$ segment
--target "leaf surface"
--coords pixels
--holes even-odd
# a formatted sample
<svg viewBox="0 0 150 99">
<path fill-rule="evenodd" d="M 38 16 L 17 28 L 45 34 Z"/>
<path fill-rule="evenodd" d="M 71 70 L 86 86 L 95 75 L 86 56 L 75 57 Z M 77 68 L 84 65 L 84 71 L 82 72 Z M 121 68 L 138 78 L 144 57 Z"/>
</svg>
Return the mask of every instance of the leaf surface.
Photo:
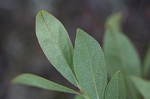
<svg viewBox="0 0 150 99">
<path fill-rule="evenodd" d="M 76 84 L 76 80 L 73 71 L 72 62 L 73 52 L 73 48 L 69 37 L 66 30 L 60 21 L 58 20 L 53 16 L 47 12 L 45 11 L 41 11 L 37 14 L 36 21 L 36 34 L 40 45 L 46 56 L 53 66 L 69 81 L 73 84 L 75 85 Z"/>
<path fill-rule="evenodd" d="M 91 98 L 89 99 L 103 99 L 104 97 L 104 93 L 107 82 L 107 77 L 105 61 L 103 52 L 100 46 L 97 41 L 85 32 L 83 30 L 79 29 L 77 31 L 77 36 L 76 36 L 74 52 L 73 60 L 75 73 L 80 85 L 80 86 L 85 93 L 86 94 Z"/>
<path fill-rule="evenodd" d="M 105 99 L 126 99 L 126 91 L 125 84 L 122 74 L 119 72 L 115 73 L 114 75 L 108 84 L 107 89 L 106 87 Z"/>
<path fill-rule="evenodd" d="M 79 94 L 79 93 L 71 89 L 66 87 L 53 82 L 41 77 L 31 74 L 22 74 L 18 76 L 14 79 L 13 78 L 13 83 L 21 84 L 31 86 L 40 88 L 53 91 L 65 92 L 75 94 Z"/>
<path fill-rule="evenodd" d="M 144 99 L 150 99 L 150 82 L 142 79 L 138 77 L 132 77 L 132 80 L 134 84 L 138 90 L 144 97 Z"/>
<path fill-rule="evenodd" d="M 108 72 L 108 73 L 111 78 L 113 74 L 119 70 L 120 71 L 123 73 L 125 73 L 130 75 L 134 75 L 141 76 L 141 63 L 138 55 L 135 49 L 128 38 L 124 35 L 118 31 L 116 31 L 110 28 L 109 27 L 106 31 L 104 41 L 104 51 L 106 59 Z"/>
</svg>

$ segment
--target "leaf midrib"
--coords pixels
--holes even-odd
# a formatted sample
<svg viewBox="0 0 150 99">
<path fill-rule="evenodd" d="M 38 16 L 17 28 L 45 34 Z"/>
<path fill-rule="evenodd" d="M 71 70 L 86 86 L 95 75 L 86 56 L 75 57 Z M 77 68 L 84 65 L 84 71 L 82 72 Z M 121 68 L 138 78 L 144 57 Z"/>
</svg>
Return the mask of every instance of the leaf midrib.
<svg viewBox="0 0 150 99">
<path fill-rule="evenodd" d="M 53 39 L 55 38 L 51 32 L 53 30 L 50 30 L 48 25 L 46 21 L 45 20 L 44 15 L 43 17 L 42 11 L 40 14 L 42 18 L 44 23 L 45 23 L 46 26 L 48 31 L 52 37 L 52 41 L 57 44 L 56 45 L 57 50 L 59 50 L 60 51 L 62 56 L 63 56 L 64 59 L 67 64 L 68 67 L 70 68 L 70 67 L 64 56 L 64 55 L 60 47 L 60 44 Z M 67 50 L 70 50 L 68 48 L 67 46 Z M 65 40 L 66 42 L 66 39 Z M 72 70 L 71 69 L 71 71 L 72 71 Z"/>
<path fill-rule="evenodd" d="M 97 87 L 96 80 L 94 76 L 93 70 L 92 66 L 93 67 L 91 58 L 90 55 L 91 57 L 90 52 L 88 46 L 88 44 L 87 44 L 85 39 L 83 35 L 81 34 L 82 37 L 85 42 L 85 44 L 87 48 L 86 50 L 88 51 L 88 54 L 91 66 L 89 67 L 91 67 L 91 71 L 94 81 L 96 94 L 97 95 L 97 99 L 99 99 L 99 96 Z"/>
<path fill-rule="evenodd" d="M 60 51 L 60 54 L 64 57 L 62 57 L 67 64 L 67 66 L 70 71 L 71 74 L 72 72 L 72 77 L 73 81 L 71 81 L 71 79 L 69 77 L 65 76 L 65 78 L 69 81 L 74 85 L 76 86 L 77 85 L 77 81 L 75 75 L 72 70 L 65 58 L 61 49 L 59 45 L 59 43 L 57 43 L 54 39 L 54 37 L 52 33 L 50 31 L 52 30 L 50 30 L 48 25 L 45 19 L 43 14 L 41 13 L 43 12 L 40 12 L 41 18 L 42 18 L 44 23 L 45 23 L 46 26 L 48 31 L 52 37 L 52 40 L 55 44 L 56 42 L 56 49 Z M 69 51 L 68 47 L 67 48 Z M 64 73 L 63 75 L 65 75 Z M 66 39 L 65 40 L 66 42 Z M 67 77 L 68 78 L 66 78 L 66 77 Z"/>
</svg>

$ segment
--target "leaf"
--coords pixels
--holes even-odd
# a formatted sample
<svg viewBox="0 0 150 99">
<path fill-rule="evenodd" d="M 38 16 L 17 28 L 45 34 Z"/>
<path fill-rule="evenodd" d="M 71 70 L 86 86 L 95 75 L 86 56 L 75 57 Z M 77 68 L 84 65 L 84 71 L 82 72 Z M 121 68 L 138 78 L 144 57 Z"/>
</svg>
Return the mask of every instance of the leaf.
<svg viewBox="0 0 150 99">
<path fill-rule="evenodd" d="M 124 76 L 126 84 L 126 88 L 127 92 L 126 95 L 127 93 L 127 99 L 131 99 L 129 98 L 136 99 L 142 99 L 142 97 L 139 93 L 138 90 L 137 90 L 132 82 L 132 81 L 129 75 L 127 76 L 128 75 Z"/>
<path fill-rule="evenodd" d="M 105 61 L 103 52 L 100 46 L 96 40 L 82 30 L 80 29 L 78 29 L 77 32 L 77 36 L 76 36 L 74 52 L 73 60 L 75 73 L 78 80 L 81 88 L 82 88 L 83 92 L 92 99 L 103 99 L 104 97 L 104 93 L 107 82 L 107 75 Z"/>
<path fill-rule="evenodd" d="M 76 95 L 74 99 L 86 99 L 84 97 L 80 95 Z"/>
<path fill-rule="evenodd" d="M 39 43 L 41 47 L 48 59 L 55 68 L 69 81 L 73 84 L 75 85 L 76 80 L 74 75 L 73 72 L 72 62 L 73 52 L 73 48 L 70 40 L 66 30 L 60 21 L 58 20 L 53 16 L 47 12 L 45 11 L 41 11 L 37 14 L 36 21 L 36 33 Z"/>
<path fill-rule="evenodd" d="M 13 78 L 13 83 L 21 84 L 35 87 L 42 88 L 48 90 L 57 91 L 61 92 L 65 92 L 75 94 L 81 94 L 71 89 L 58 84 L 53 82 L 41 77 L 31 74 L 22 74 L 18 76 L 14 79 Z"/>
<path fill-rule="evenodd" d="M 132 79 L 132 80 L 134 84 L 138 90 L 144 97 L 144 99 L 150 99 L 150 82 L 142 79 L 138 77 L 133 76 Z"/>
<path fill-rule="evenodd" d="M 105 99 L 126 99 L 126 92 L 125 83 L 122 75 L 121 72 L 118 72 L 114 74 L 114 75 L 108 84 L 108 86 L 106 88 Z"/>
<path fill-rule="evenodd" d="M 117 31 L 121 31 L 121 20 L 123 15 L 121 14 L 123 13 L 117 13 L 113 14 L 109 17 L 108 18 L 106 22 L 106 26 L 107 28 L 111 28 Z"/>
<path fill-rule="evenodd" d="M 111 29 L 112 28 L 108 28 L 106 31 L 104 41 L 104 51 L 107 64 L 108 73 L 111 78 L 113 74 L 119 70 L 120 71 L 124 74 L 134 75 L 141 76 L 141 63 L 138 55 L 135 49 L 128 38 L 126 36 L 119 32 Z"/>
<path fill-rule="evenodd" d="M 150 45 L 146 54 L 146 56 L 143 63 L 144 67 L 143 65 L 144 69 L 144 75 L 147 79 L 149 73 L 150 67 Z"/>
</svg>

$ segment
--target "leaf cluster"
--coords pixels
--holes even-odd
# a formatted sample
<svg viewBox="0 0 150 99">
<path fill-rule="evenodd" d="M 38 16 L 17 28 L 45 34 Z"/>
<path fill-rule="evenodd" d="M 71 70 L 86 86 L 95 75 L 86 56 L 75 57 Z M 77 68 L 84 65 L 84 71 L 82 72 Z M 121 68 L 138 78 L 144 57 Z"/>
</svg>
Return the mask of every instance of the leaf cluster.
<svg viewBox="0 0 150 99">
<path fill-rule="evenodd" d="M 79 89 L 79 91 L 69 88 L 46 79 L 32 74 L 22 74 L 16 77 L 13 81 L 15 83 L 42 88 L 48 90 L 64 92 L 75 94 L 77 95 L 75 99 L 130 99 L 141 99 L 137 90 L 143 95 L 145 99 L 150 99 L 149 94 L 146 94 L 147 88 L 150 84 L 150 83 L 141 79 L 140 77 L 148 77 L 148 70 L 150 67 L 150 49 L 143 64 L 145 68 L 141 69 L 141 63 L 138 55 L 135 49 L 128 38 L 122 33 L 120 26 L 120 21 L 123 14 L 117 14 L 110 17 L 106 23 L 106 31 L 104 41 L 103 50 L 97 41 L 87 33 L 81 29 L 77 29 L 76 37 L 75 41 L 75 45 L 73 48 L 71 41 L 65 28 L 61 22 L 56 18 L 52 15 L 47 12 L 42 10 L 37 14 L 36 21 L 36 35 L 38 39 L 40 45 L 43 51 L 47 58 L 56 69 L 71 83 Z M 111 80 L 108 82 L 108 78 Z"/>
</svg>

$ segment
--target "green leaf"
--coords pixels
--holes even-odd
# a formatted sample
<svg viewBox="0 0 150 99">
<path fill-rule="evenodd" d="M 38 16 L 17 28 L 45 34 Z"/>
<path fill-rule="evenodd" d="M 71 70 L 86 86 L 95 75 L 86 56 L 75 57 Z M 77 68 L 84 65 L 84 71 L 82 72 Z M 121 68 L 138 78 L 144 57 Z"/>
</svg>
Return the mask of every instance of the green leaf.
<svg viewBox="0 0 150 99">
<path fill-rule="evenodd" d="M 35 87 L 42 88 L 43 89 L 55 91 L 64 92 L 75 94 L 81 94 L 71 89 L 61 85 L 55 83 L 44 78 L 31 74 L 22 74 L 18 76 L 14 79 L 13 78 L 13 83 L 21 84 Z"/>
<path fill-rule="evenodd" d="M 47 12 L 45 11 L 41 11 L 37 14 L 36 21 L 36 33 L 39 43 L 41 47 L 48 59 L 55 68 L 69 81 L 73 84 L 75 85 L 76 80 L 74 75 L 73 72 L 72 62 L 73 52 L 73 48 L 69 37 L 66 30 L 60 21 L 58 20 L 53 16 Z"/>
<path fill-rule="evenodd" d="M 121 25 L 122 15 L 123 17 L 122 13 L 116 13 L 114 14 L 113 14 L 109 17 L 108 18 L 106 22 L 106 28 L 111 28 L 117 31 L 121 31 Z"/>
<path fill-rule="evenodd" d="M 76 95 L 74 99 L 86 99 L 81 95 Z"/>
<path fill-rule="evenodd" d="M 146 57 L 145 57 L 143 65 L 145 66 L 143 66 L 144 68 L 144 76 L 147 78 L 149 74 L 150 68 L 150 45 L 146 54 Z"/>
<path fill-rule="evenodd" d="M 134 75 L 141 76 L 141 63 L 138 55 L 135 49 L 128 38 L 126 36 L 119 32 L 111 29 L 112 28 L 108 28 L 105 34 L 104 43 L 104 51 L 106 59 L 108 72 L 108 73 L 111 78 L 113 74 L 119 70 L 120 71 L 124 74 Z"/>
<path fill-rule="evenodd" d="M 150 82 L 142 79 L 138 77 L 132 77 L 132 80 L 134 84 L 138 90 L 144 97 L 144 99 L 150 99 Z"/>
<path fill-rule="evenodd" d="M 74 55 L 73 60 L 75 73 L 78 80 L 81 88 L 82 88 L 83 92 L 92 99 L 103 99 L 104 97 L 104 93 L 107 82 L 107 75 L 105 61 L 103 52 L 100 46 L 96 40 L 89 35 L 83 31 L 79 29 L 77 30 L 77 34 L 75 42 Z"/>
<path fill-rule="evenodd" d="M 125 84 L 122 74 L 119 72 L 115 73 L 114 75 L 108 84 L 107 88 L 106 86 L 105 99 L 126 99 L 126 91 Z"/>
<path fill-rule="evenodd" d="M 138 91 L 133 84 L 131 79 L 129 75 L 125 75 L 127 76 L 124 75 L 125 81 L 126 82 L 126 86 L 127 94 L 126 92 L 127 96 L 127 99 L 143 99 L 140 97 L 142 97 L 139 93 Z"/>
</svg>

